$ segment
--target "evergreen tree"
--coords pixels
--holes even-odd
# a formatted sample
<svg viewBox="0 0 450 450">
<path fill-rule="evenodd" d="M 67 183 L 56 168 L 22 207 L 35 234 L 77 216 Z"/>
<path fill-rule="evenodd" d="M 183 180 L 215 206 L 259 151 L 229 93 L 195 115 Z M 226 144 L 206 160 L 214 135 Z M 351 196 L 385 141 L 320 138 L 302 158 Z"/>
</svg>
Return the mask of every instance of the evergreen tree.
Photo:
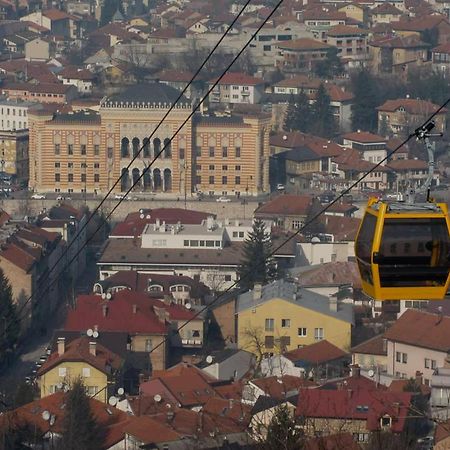
<svg viewBox="0 0 450 450">
<path fill-rule="evenodd" d="M 378 131 L 379 135 L 385 137 L 389 136 L 389 129 L 387 120 L 387 116 L 383 114 L 378 124 Z"/>
<path fill-rule="evenodd" d="M 323 78 L 333 78 L 334 76 L 341 75 L 344 71 L 344 67 L 340 58 L 338 55 L 338 49 L 334 47 L 328 50 L 325 60 L 319 61 L 315 67 L 315 72 L 318 77 Z"/>
<path fill-rule="evenodd" d="M 288 132 L 296 130 L 295 129 L 295 116 L 296 104 L 294 95 L 291 94 L 286 112 L 283 126 L 283 130 Z"/>
<path fill-rule="evenodd" d="M 316 135 L 321 137 L 328 138 L 334 136 L 336 133 L 336 121 L 332 112 L 330 98 L 322 82 L 317 92 L 316 100 L 313 106 L 313 113 L 314 121 L 311 128 L 311 132 Z"/>
<path fill-rule="evenodd" d="M 17 408 L 33 401 L 34 401 L 34 394 L 35 394 L 34 390 L 32 386 L 24 382 L 21 382 L 17 388 L 14 399 L 14 407 Z"/>
<path fill-rule="evenodd" d="M 244 242 L 244 258 L 238 269 L 239 281 L 239 287 L 247 290 L 252 289 L 255 283 L 260 283 L 265 284 L 275 279 L 277 274 L 276 266 L 273 257 L 269 256 L 272 251 L 270 234 L 266 229 L 265 224 L 261 219 L 256 219 L 253 224 L 253 228 L 248 237 Z"/>
<path fill-rule="evenodd" d="M 311 107 L 309 103 L 309 99 L 302 89 L 296 100 L 294 114 L 295 130 L 300 131 L 306 133 L 310 131 L 312 123 L 312 111 Z"/>
<path fill-rule="evenodd" d="M 267 430 L 267 438 L 264 447 L 268 449 L 298 450 L 299 449 L 304 448 L 304 434 L 302 430 L 296 427 L 296 424 L 294 419 L 286 406 L 283 405 L 276 408 L 276 410 L 270 423 Z"/>
<path fill-rule="evenodd" d="M 20 322 L 18 318 L 15 305 L 13 304 L 12 289 L 8 279 L 6 277 L 0 268 L 0 316 L 3 320 L 0 326 L 0 364 L 2 365 L 8 362 L 13 353 L 15 345 L 20 333 Z"/>
<path fill-rule="evenodd" d="M 352 127 L 355 131 L 359 129 L 373 132 L 376 131 L 377 125 L 377 114 L 376 107 L 379 106 L 378 100 L 378 96 L 375 82 L 369 71 L 362 69 L 352 78 L 352 90 L 354 97 L 354 101 L 352 107 L 352 114 L 351 118 L 352 122 Z"/>
<path fill-rule="evenodd" d="M 85 392 L 85 388 L 81 380 L 75 380 L 71 389 L 66 395 L 65 404 L 65 413 L 62 426 L 63 427 L 60 446 L 61 450 L 97 450 L 101 448 L 104 441 L 104 435 L 103 431 L 97 423 L 90 408 L 89 400 Z"/>
<path fill-rule="evenodd" d="M 122 0 L 105 0 L 101 11 L 100 24 L 101 27 L 109 23 L 112 19 L 117 10 L 124 15 L 124 10 Z"/>
</svg>

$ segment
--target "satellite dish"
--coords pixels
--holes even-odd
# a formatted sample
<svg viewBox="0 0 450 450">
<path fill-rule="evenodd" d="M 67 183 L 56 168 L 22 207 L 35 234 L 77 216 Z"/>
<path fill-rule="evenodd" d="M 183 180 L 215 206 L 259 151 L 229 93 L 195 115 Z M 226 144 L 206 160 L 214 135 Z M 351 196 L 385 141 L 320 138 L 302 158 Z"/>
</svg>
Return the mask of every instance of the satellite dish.
<svg viewBox="0 0 450 450">
<path fill-rule="evenodd" d="M 139 213 L 142 214 L 143 214 L 144 210 L 141 208 L 140 210 L 139 208 Z"/>
<path fill-rule="evenodd" d="M 64 385 L 64 392 L 68 392 L 69 390 L 69 385 L 65 384 L 67 385 Z"/>
<path fill-rule="evenodd" d="M 311 239 L 311 243 L 319 243 L 321 242 L 319 237 L 315 236 Z"/>
<path fill-rule="evenodd" d="M 206 362 L 209 364 L 211 364 L 213 361 L 213 357 L 210 355 L 209 354 L 206 358 Z"/>
<path fill-rule="evenodd" d="M 111 396 L 108 401 L 109 405 L 114 406 L 118 403 L 118 401 L 117 397 L 113 396 Z"/>
<path fill-rule="evenodd" d="M 371 378 L 374 377 L 375 374 L 374 369 L 373 371 L 372 369 L 368 371 L 369 378 L 370 376 Z"/>
<path fill-rule="evenodd" d="M 117 392 L 118 394 L 118 395 L 122 396 L 124 394 L 124 390 L 123 388 L 119 388 Z"/>
<path fill-rule="evenodd" d="M 102 299 L 106 299 L 106 293 L 102 293 L 101 296 Z"/>
<path fill-rule="evenodd" d="M 109 300 L 112 298 L 112 295 L 109 291 L 106 295 L 106 299 Z"/>
<path fill-rule="evenodd" d="M 172 407 L 173 406 L 169 403 L 167 403 L 166 406 L 167 409 L 171 409 Z"/>
<path fill-rule="evenodd" d="M 50 420 L 51 415 L 49 411 L 48 410 L 44 410 L 41 415 L 43 420 L 48 421 Z"/>
<path fill-rule="evenodd" d="M 160 394 L 156 394 L 154 397 L 154 401 L 158 403 L 161 402 L 162 398 Z"/>
<path fill-rule="evenodd" d="M 150 219 L 151 217 L 150 213 L 149 215 L 148 213 L 146 216 L 146 219 Z"/>
<path fill-rule="evenodd" d="M 99 336 L 99 335 L 98 331 L 94 331 L 93 333 L 93 337 L 96 338 L 100 337 Z"/>
<path fill-rule="evenodd" d="M 186 309 L 190 310 L 192 307 L 191 302 L 190 304 L 189 302 L 185 304 Z"/>
<path fill-rule="evenodd" d="M 88 329 L 87 332 L 87 336 L 92 337 L 93 335 L 93 331 L 92 329 Z"/>
<path fill-rule="evenodd" d="M 145 215 L 141 213 L 139 217 L 141 218 L 139 219 L 144 219 Z"/>
<path fill-rule="evenodd" d="M 63 383 L 62 382 L 58 382 L 57 385 L 57 387 L 58 389 L 62 389 L 63 385 Z"/>
</svg>

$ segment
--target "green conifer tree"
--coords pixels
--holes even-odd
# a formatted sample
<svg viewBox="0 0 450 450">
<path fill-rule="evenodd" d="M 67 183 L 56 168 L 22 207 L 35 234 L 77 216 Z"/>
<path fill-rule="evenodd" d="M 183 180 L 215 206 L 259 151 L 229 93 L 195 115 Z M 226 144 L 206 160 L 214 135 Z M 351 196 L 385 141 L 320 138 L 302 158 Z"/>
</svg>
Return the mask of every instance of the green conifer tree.
<svg viewBox="0 0 450 450">
<path fill-rule="evenodd" d="M 13 302 L 12 292 L 12 288 L 3 271 L 0 268 L 0 316 L 2 320 L 0 323 L 0 365 L 7 364 L 12 355 L 20 333 L 20 322 L 17 315 L 16 308 Z"/>
<path fill-rule="evenodd" d="M 312 124 L 312 120 L 313 112 L 310 104 L 308 96 L 301 90 L 296 99 L 294 114 L 294 122 L 295 130 L 307 133 L 310 131 Z"/>
<path fill-rule="evenodd" d="M 254 221 L 252 230 L 249 234 L 248 238 L 244 241 L 244 247 L 243 252 L 244 256 L 238 269 L 239 281 L 239 287 L 247 290 L 252 289 L 255 283 L 260 283 L 265 284 L 275 279 L 277 274 L 276 265 L 273 257 L 268 256 L 272 253 L 272 247 L 270 234 L 266 229 L 265 224 L 262 220 L 258 219 Z"/>
<path fill-rule="evenodd" d="M 288 132 L 296 130 L 295 129 L 295 117 L 296 103 L 295 98 L 292 94 L 289 99 L 289 101 L 285 115 L 283 127 L 283 130 Z"/>
<path fill-rule="evenodd" d="M 304 431 L 297 427 L 294 419 L 286 406 L 283 405 L 276 408 L 275 412 L 267 430 L 267 438 L 263 446 L 266 449 L 298 450 L 304 448 Z"/>
<path fill-rule="evenodd" d="M 352 90 L 354 97 L 352 108 L 352 116 L 351 114 L 352 127 L 355 131 L 359 129 L 367 131 L 375 132 L 377 128 L 377 112 L 376 107 L 379 106 L 379 100 L 375 81 L 370 73 L 367 69 L 361 69 L 351 80 L 352 86 Z"/>
<path fill-rule="evenodd" d="M 331 107 L 330 98 L 322 82 L 317 92 L 316 100 L 313 106 L 313 115 L 314 121 L 311 128 L 311 132 L 316 135 L 321 137 L 328 138 L 334 136 L 336 133 L 336 122 Z"/>
</svg>

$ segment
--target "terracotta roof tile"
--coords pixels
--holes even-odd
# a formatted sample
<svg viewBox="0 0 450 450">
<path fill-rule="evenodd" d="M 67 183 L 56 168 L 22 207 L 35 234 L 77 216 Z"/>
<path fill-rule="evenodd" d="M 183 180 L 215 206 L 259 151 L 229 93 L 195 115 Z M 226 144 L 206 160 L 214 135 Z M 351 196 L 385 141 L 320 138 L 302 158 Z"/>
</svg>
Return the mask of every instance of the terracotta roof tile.
<svg viewBox="0 0 450 450">
<path fill-rule="evenodd" d="M 357 27 L 345 25 L 337 25 L 332 27 L 327 31 L 327 35 L 330 36 L 341 36 L 358 35 L 356 36 L 366 35 L 369 33 L 368 30 L 365 30 Z"/>
<path fill-rule="evenodd" d="M 401 16 L 403 12 L 390 3 L 384 3 L 380 5 L 377 5 L 375 8 L 371 9 L 371 14 L 374 15 L 385 15 L 383 14 L 396 15 Z"/>
<path fill-rule="evenodd" d="M 320 364 L 342 358 L 347 357 L 349 354 L 338 348 L 326 340 L 323 340 L 316 343 L 300 348 L 285 353 L 282 355 L 293 362 L 304 361 L 314 364 Z"/>
<path fill-rule="evenodd" d="M 362 143 L 382 143 L 387 141 L 387 139 L 379 135 L 365 131 L 359 131 L 355 132 L 347 133 L 341 136 L 344 139 Z"/>
<path fill-rule="evenodd" d="M 262 390 L 264 394 L 278 399 L 285 398 L 287 392 L 294 392 L 303 387 L 316 387 L 315 383 L 303 378 L 289 375 L 284 375 L 280 377 L 270 377 L 254 379 L 251 382 Z"/>
<path fill-rule="evenodd" d="M 132 436 L 144 444 L 156 444 L 164 442 L 178 441 L 182 436 L 178 433 L 170 428 L 167 424 L 163 424 L 151 417 L 147 416 L 142 416 L 138 417 L 130 417 L 128 424 L 124 428 L 124 430 L 127 434 Z"/>
<path fill-rule="evenodd" d="M 395 160 L 391 160 L 386 166 L 395 171 L 420 170 L 419 169 L 424 170 L 428 168 L 428 163 L 425 161 L 417 159 L 399 159 Z"/>
<path fill-rule="evenodd" d="M 426 100 L 408 98 L 404 99 L 387 100 L 383 105 L 377 107 L 377 111 L 382 111 L 393 112 L 397 110 L 402 106 L 405 110 L 405 111 L 411 114 L 415 114 L 424 115 L 428 116 L 438 110 L 440 106 Z M 445 114 L 448 110 L 444 107 L 438 114 Z"/>
<path fill-rule="evenodd" d="M 220 85 L 248 85 L 255 86 L 259 85 L 264 84 L 264 80 L 260 78 L 253 77 L 245 74 L 246 73 L 232 72 L 227 72 L 218 83 Z M 213 83 L 218 79 L 213 79 L 208 82 L 211 84 Z"/>
<path fill-rule="evenodd" d="M 388 346 L 384 345 L 385 338 L 383 334 L 380 334 L 369 339 L 357 345 L 351 349 L 352 354 L 357 353 L 373 355 L 387 356 L 387 347 Z"/>
<path fill-rule="evenodd" d="M 312 196 L 303 196 L 291 194 L 282 194 L 284 195 L 279 195 L 257 208 L 254 213 L 256 217 L 262 217 L 266 215 L 280 215 L 284 216 L 289 215 L 306 215 L 308 212 L 312 204 L 313 198 Z"/>
<path fill-rule="evenodd" d="M 281 49 L 296 51 L 303 51 L 326 50 L 334 47 L 330 45 L 320 41 L 308 38 L 302 38 L 289 41 L 282 41 L 277 43 L 277 46 Z"/>
<path fill-rule="evenodd" d="M 403 20 L 396 22 L 392 22 L 391 24 L 395 30 L 404 31 L 411 31 L 422 32 L 428 29 L 432 29 L 438 26 L 443 21 L 449 24 L 447 17 L 439 14 L 435 14 L 431 15 L 414 18 L 410 18 L 409 20 Z"/>
<path fill-rule="evenodd" d="M 391 392 L 396 392 L 398 393 L 405 392 L 405 389 L 408 385 L 410 381 L 411 380 L 403 379 L 401 380 L 392 380 L 390 386 L 389 384 L 388 391 Z M 422 395 L 430 395 L 431 393 L 431 387 L 422 383 L 418 386 Z"/>
<path fill-rule="evenodd" d="M 302 272 L 299 275 L 302 285 L 309 286 L 313 285 L 330 284 L 334 285 L 341 284 L 352 284 L 354 288 L 361 288 L 361 282 L 359 272 L 356 263 L 351 261 L 342 262 L 334 262 L 326 263 Z"/>
<path fill-rule="evenodd" d="M 444 352 L 450 351 L 450 317 L 446 316 L 441 317 L 437 314 L 408 309 L 385 333 L 385 337 L 389 340 L 423 348 Z"/>
</svg>

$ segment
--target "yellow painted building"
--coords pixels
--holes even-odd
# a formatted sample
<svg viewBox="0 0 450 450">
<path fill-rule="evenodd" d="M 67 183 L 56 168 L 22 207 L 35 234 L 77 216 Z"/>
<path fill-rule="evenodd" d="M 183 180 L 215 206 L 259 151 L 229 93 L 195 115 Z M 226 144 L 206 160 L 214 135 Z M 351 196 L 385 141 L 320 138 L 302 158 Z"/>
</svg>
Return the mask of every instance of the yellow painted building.
<svg viewBox="0 0 450 450">
<path fill-rule="evenodd" d="M 114 384 L 123 362 L 122 358 L 95 342 L 95 340 L 91 341 L 85 337 L 72 340 L 67 346 L 64 338 L 59 338 L 57 351 L 53 353 L 38 371 L 38 382 L 41 398 L 62 390 L 71 385 L 73 381 L 79 378 L 83 381 L 87 394 L 91 396 L 95 395 L 96 399 L 107 403 L 110 394 L 108 386 Z"/>
<path fill-rule="evenodd" d="M 325 339 L 345 351 L 349 351 L 351 343 L 351 334 L 353 322 L 353 306 L 348 304 L 342 304 L 334 298 L 329 298 L 298 287 L 296 284 L 279 280 L 263 287 L 256 285 L 255 289 L 239 296 L 237 304 L 238 344 L 240 348 L 253 352 L 258 356 L 262 353 L 278 353 L 295 349 Z"/>
</svg>

